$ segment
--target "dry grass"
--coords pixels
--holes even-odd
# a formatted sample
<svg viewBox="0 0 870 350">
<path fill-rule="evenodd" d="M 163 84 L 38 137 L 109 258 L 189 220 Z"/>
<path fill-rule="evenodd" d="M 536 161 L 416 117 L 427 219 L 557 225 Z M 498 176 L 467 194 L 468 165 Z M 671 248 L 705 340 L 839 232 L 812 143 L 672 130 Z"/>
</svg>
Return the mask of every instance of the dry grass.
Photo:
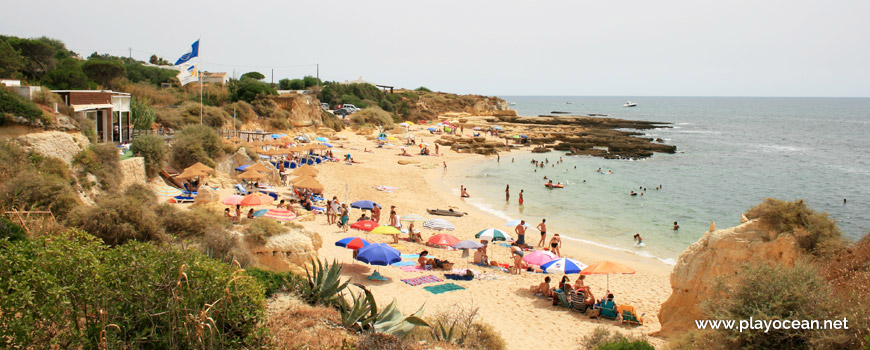
<svg viewBox="0 0 870 350">
<path fill-rule="evenodd" d="M 272 334 L 275 348 L 282 349 L 333 349 L 352 348 L 357 342 L 356 335 L 350 333 L 340 326 L 340 316 L 337 310 L 331 308 L 311 306 L 287 294 L 281 294 L 269 300 L 269 308 L 280 309 L 282 310 L 268 316 L 267 327 Z"/>
<path fill-rule="evenodd" d="M 141 82 L 139 83 L 128 83 L 119 88 L 122 91 L 128 92 L 137 98 L 146 100 L 155 107 L 163 107 L 177 104 L 181 100 L 174 91 L 174 89 L 160 89 L 148 83 Z"/>
</svg>

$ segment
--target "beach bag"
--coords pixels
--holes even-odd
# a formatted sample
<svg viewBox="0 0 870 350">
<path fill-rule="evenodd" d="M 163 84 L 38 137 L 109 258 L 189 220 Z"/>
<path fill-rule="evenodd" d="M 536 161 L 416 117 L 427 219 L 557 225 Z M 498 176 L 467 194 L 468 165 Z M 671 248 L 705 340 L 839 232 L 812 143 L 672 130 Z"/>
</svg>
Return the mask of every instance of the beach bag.
<svg viewBox="0 0 870 350">
<path fill-rule="evenodd" d="M 600 314 L 600 309 L 598 308 L 588 308 L 586 311 L 586 316 L 590 317 L 591 318 L 597 318 Z"/>
</svg>

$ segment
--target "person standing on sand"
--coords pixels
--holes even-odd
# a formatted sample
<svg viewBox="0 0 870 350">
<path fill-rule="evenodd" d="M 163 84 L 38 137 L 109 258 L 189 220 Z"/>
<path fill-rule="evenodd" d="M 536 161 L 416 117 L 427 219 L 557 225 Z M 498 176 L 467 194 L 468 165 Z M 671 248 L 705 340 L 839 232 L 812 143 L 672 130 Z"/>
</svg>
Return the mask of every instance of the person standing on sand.
<svg viewBox="0 0 870 350">
<path fill-rule="evenodd" d="M 435 143 L 435 150 L 436 156 L 439 156 L 439 144 Z"/>
<path fill-rule="evenodd" d="M 380 215 L 381 211 L 379 206 L 375 204 L 372 209 L 372 221 L 379 223 Z"/>
<path fill-rule="evenodd" d="M 561 257 L 561 251 L 560 253 L 561 243 L 561 239 L 558 233 L 554 234 L 554 235 L 550 241 L 550 247 L 552 252 L 558 256 Z"/>
<path fill-rule="evenodd" d="M 446 161 L 441 162 L 443 163 L 443 172 L 446 172 L 447 166 Z"/>
<path fill-rule="evenodd" d="M 509 184 L 507 185 L 506 186 L 505 192 L 506 196 L 506 202 L 510 201 L 509 200 L 510 195 Z"/>
<path fill-rule="evenodd" d="M 396 211 L 392 210 L 390 214 L 390 226 L 392 226 L 397 229 L 401 230 L 401 223 L 399 219 L 399 217 Z M 398 235 L 394 234 L 393 235 L 393 243 L 395 244 L 399 243 L 398 240 Z"/>
<path fill-rule="evenodd" d="M 521 205 L 522 206 L 524 201 L 523 198 L 523 191 L 525 191 L 521 189 L 521 190 L 519 194 L 519 205 Z"/>
<path fill-rule="evenodd" d="M 537 229 L 541 232 L 541 238 L 537 245 L 537 246 L 544 247 L 545 242 L 546 238 L 546 230 L 547 232 L 546 223 L 546 219 L 542 219 L 542 222 L 537 225 Z"/>
<path fill-rule="evenodd" d="M 517 242 L 517 244 L 521 246 L 525 245 L 525 237 L 524 239 L 526 229 L 525 222 L 524 220 L 521 220 L 520 224 L 516 226 L 515 231 L 518 237 Z"/>
</svg>

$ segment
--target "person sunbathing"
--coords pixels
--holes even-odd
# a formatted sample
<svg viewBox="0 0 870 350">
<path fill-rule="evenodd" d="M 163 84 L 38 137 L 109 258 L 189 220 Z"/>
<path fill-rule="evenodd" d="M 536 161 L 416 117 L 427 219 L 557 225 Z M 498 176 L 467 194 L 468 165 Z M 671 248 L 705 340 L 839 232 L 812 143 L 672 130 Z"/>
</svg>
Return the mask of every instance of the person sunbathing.
<svg viewBox="0 0 870 350">
<path fill-rule="evenodd" d="M 427 269 L 427 266 L 431 268 L 437 268 L 441 269 L 450 270 L 453 268 L 453 263 L 446 260 L 442 260 L 435 258 L 429 259 L 425 257 L 428 255 L 428 251 L 423 250 L 419 255 L 418 262 L 419 266 Z"/>
<path fill-rule="evenodd" d="M 535 294 L 540 294 L 544 296 L 545 297 L 549 297 L 552 295 L 551 290 L 549 284 L 551 280 L 550 276 L 546 276 L 544 280 L 545 281 L 538 285 L 531 285 L 530 290 Z"/>
<path fill-rule="evenodd" d="M 574 290 L 587 292 L 587 294 L 590 290 L 590 286 L 585 286 L 584 281 L 586 277 L 585 275 L 581 275 L 575 282 L 574 286 Z"/>
<path fill-rule="evenodd" d="M 404 149 L 401 151 L 403 152 L 397 155 L 402 156 L 410 157 L 413 156 L 409 154 L 406 149 Z"/>
</svg>

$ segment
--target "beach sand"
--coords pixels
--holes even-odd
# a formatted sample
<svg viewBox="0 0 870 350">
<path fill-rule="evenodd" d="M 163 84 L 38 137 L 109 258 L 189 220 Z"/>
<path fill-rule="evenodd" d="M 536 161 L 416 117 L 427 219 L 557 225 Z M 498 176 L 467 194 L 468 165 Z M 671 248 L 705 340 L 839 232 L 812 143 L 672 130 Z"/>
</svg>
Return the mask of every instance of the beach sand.
<svg viewBox="0 0 870 350">
<path fill-rule="evenodd" d="M 365 285 L 373 292 L 379 305 L 385 306 L 395 298 L 404 314 L 413 313 L 425 303 L 424 317 L 457 308 L 479 308 L 478 320 L 492 325 L 503 337 L 509 349 L 519 349 L 534 345 L 550 348 L 577 348 L 582 338 L 600 326 L 626 334 L 646 335 L 659 329 L 660 325 L 656 317 L 660 306 L 670 295 L 669 277 L 672 267 L 654 259 L 563 239 L 562 255 L 590 264 L 605 260 L 621 263 L 636 270 L 635 274 L 610 276 L 609 285 L 617 303 L 633 305 L 644 320 L 643 326 L 623 325 L 611 320 L 592 319 L 566 308 L 553 306 L 549 300 L 533 296 L 528 287 L 541 283 L 546 275 L 552 277 L 551 287 L 556 286 L 563 275 L 549 275 L 524 272 L 519 276 L 471 264 L 473 255 L 463 258 L 462 251 L 449 251 L 402 240 L 397 247 L 404 254 L 415 254 L 427 249 L 431 256 L 455 262 L 454 268 L 467 268 L 497 276 L 494 280 L 450 281 L 466 289 L 435 295 L 422 288 L 442 283 L 411 286 L 400 280 L 431 275 L 444 279 L 443 271 L 408 272 L 393 266 L 372 266 L 353 260 L 351 250 L 335 246 L 334 242 L 345 237 L 357 236 L 373 242 L 392 243 L 392 237 L 351 229 L 346 233 L 334 225 L 328 225 L 324 215 L 317 215 L 314 221 L 295 221 L 321 235 L 324 245 L 319 251 L 319 258 L 344 264 L 343 274 L 353 282 Z M 412 157 L 400 156 L 400 147 L 376 148 L 374 142 L 348 131 L 338 133 L 347 140 L 332 139 L 334 156 L 342 158 L 349 152 L 357 163 L 350 166 L 341 161 L 317 165 L 320 172 L 317 178 L 325 187 L 324 197 L 331 198 L 336 195 L 342 203 L 369 199 L 383 206 L 380 223 L 389 225 L 389 207 L 395 204 L 399 215 L 418 214 L 428 218 L 440 217 L 455 225 L 455 230 L 446 232 L 462 240 L 474 238 L 474 234 L 486 228 L 499 228 L 514 236 L 513 228 L 506 228 L 504 220 L 464 202 L 459 196 L 459 188 L 446 188 L 440 177 L 446 172 L 460 172 L 486 158 L 482 155 L 457 153 L 440 146 L 440 156 L 434 156 L 434 142 L 438 136 L 418 132 L 417 142 L 428 142 L 433 156 L 419 156 L 419 147 L 408 147 Z M 487 248 L 490 259 L 511 264 L 510 249 L 495 242 Z M 591 275 L 585 279 L 597 299 L 605 296 L 607 276 Z M 426 208 L 449 208 L 468 213 L 465 217 L 434 216 L 427 213 Z M 526 242 L 535 243 L 541 238 L 534 219 L 530 219 Z M 375 270 L 391 280 L 384 282 L 371 281 L 365 278 Z M 421 222 L 415 224 L 425 239 L 442 232 L 423 228 Z M 363 211 L 353 208 L 350 213 L 351 222 L 356 221 Z M 655 346 L 663 345 L 664 339 L 650 337 L 649 341 Z M 378 191 L 377 186 L 398 187 L 394 192 Z M 221 198 L 232 193 L 231 188 L 220 190 Z M 400 160 L 420 163 L 400 165 Z M 573 283 L 579 275 L 567 275 Z M 447 170 L 442 169 L 442 162 L 447 162 Z M 511 200 L 515 201 L 517 194 L 512 192 Z M 558 232 L 548 232 L 548 238 Z M 359 288 L 349 287 L 357 293 Z"/>
<path fill-rule="evenodd" d="M 469 264 L 473 257 L 461 258 L 462 251 L 449 251 L 400 240 L 399 248 L 403 254 L 416 254 L 423 250 L 440 259 L 446 259 L 456 263 L 455 268 L 469 267 L 477 271 L 494 273 L 503 279 L 492 280 L 450 281 L 467 289 L 435 295 L 423 289 L 427 285 L 411 286 L 400 280 L 433 274 L 443 279 L 443 271 L 407 272 L 392 266 L 371 266 L 352 260 L 352 251 L 332 244 L 341 238 L 355 236 L 374 242 L 391 243 L 392 236 L 373 234 L 350 229 L 346 234 L 333 225 L 327 225 L 325 216 L 318 216 L 315 221 L 300 223 L 320 233 L 325 246 L 319 251 L 321 259 L 334 260 L 345 265 L 344 274 L 354 282 L 369 286 L 381 306 L 397 298 L 401 311 L 410 314 L 426 303 L 425 315 L 432 315 L 457 306 L 479 308 L 479 320 L 491 324 L 502 336 L 511 350 L 538 344 L 550 348 L 576 348 L 582 338 L 599 326 L 628 334 L 647 334 L 658 330 L 660 326 L 656 317 L 660 306 L 670 296 L 669 275 L 672 267 L 654 259 L 563 239 L 562 254 L 590 264 L 605 260 L 622 263 L 636 270 L 636 274 L 610 276 L 610 288 L 618 304 L 634 305 L 639 313 L 645 313 L 643 326 L 622 325 L 610 320 L 596 320 L 566 309 L 553 306 L 550 301 L 533 296 L 529 289 L 531 285 L 540 283 L 546 275 L 530 273 L 515 275 Z M 332 140 L 333 145 L 343 147 L 332 149 L 337 158 L 349 152 L 358 164 L 349 165 L 339 162 L 320 165 L 318 179 L 324 184 L 326 197 L 336 196 L 344 203 L 347 190 L 350 201 L 371 200 L 382 205 L 381 224 L 389 224 L 389 206 L 396 205 L 399 216 L 414 213 L 428 218 L 437 217 L 426 213 L 427 208 L 453 208 L 470 214 L 463 217 L 444 217 L 457 228 L 453 231 L 445 231 L 461 239 L 474 239 L 474 234 L 485 228 L 499 228 L 513 235 L 513 230 L 506 228 L 504 220 L 465 203 L 458 195 L 458 189 L 444 188 L 439 178 L 443 174 L 442 161 L 448 162 L 446 172 L 459 172 L 485 158 L 480 154 L 457 154 L 446 147 L 440 147 L 441 156 L 399 156 L 400 148 L 375 148 L 374 142 L 348 132 L 342 132 L 348 141 Z M 607 276 L 591 275 L 585 279 L 597 298 L 604 297 Z M 510 249 L 496 243 L 487 248 L 490 258 L 500 262 L 510 262 Z M 369 281 L 364 277 L 375 270 L 391 280 L 386 282 Z M 428 142 L 432 151 L 436 137 L 420 133 L 417 142 Z M 536 243 L 540 237 L 540 232 L 531 227 L 525 240 Z M 421 223 L 416 223 L 425 239 L 440 232 L 423 228 Z M 376 190 L 378 185 L 398 187 L 393 193 Z M 361 210 L 351 209 L 351 222 L 360 216 Z M 562 275 L 551 275 L 551 286 L 556 286 Z M 399 160 L 417 161 L 421 164 L 398 165 Z M 660 345 L 665 341 L 650 337 L 651 344 Z M 409 147 L 409 153 L 420 152 L 418 147 Z M 579 275 L 568 275 L 573 283 Z"/>
</svg>

